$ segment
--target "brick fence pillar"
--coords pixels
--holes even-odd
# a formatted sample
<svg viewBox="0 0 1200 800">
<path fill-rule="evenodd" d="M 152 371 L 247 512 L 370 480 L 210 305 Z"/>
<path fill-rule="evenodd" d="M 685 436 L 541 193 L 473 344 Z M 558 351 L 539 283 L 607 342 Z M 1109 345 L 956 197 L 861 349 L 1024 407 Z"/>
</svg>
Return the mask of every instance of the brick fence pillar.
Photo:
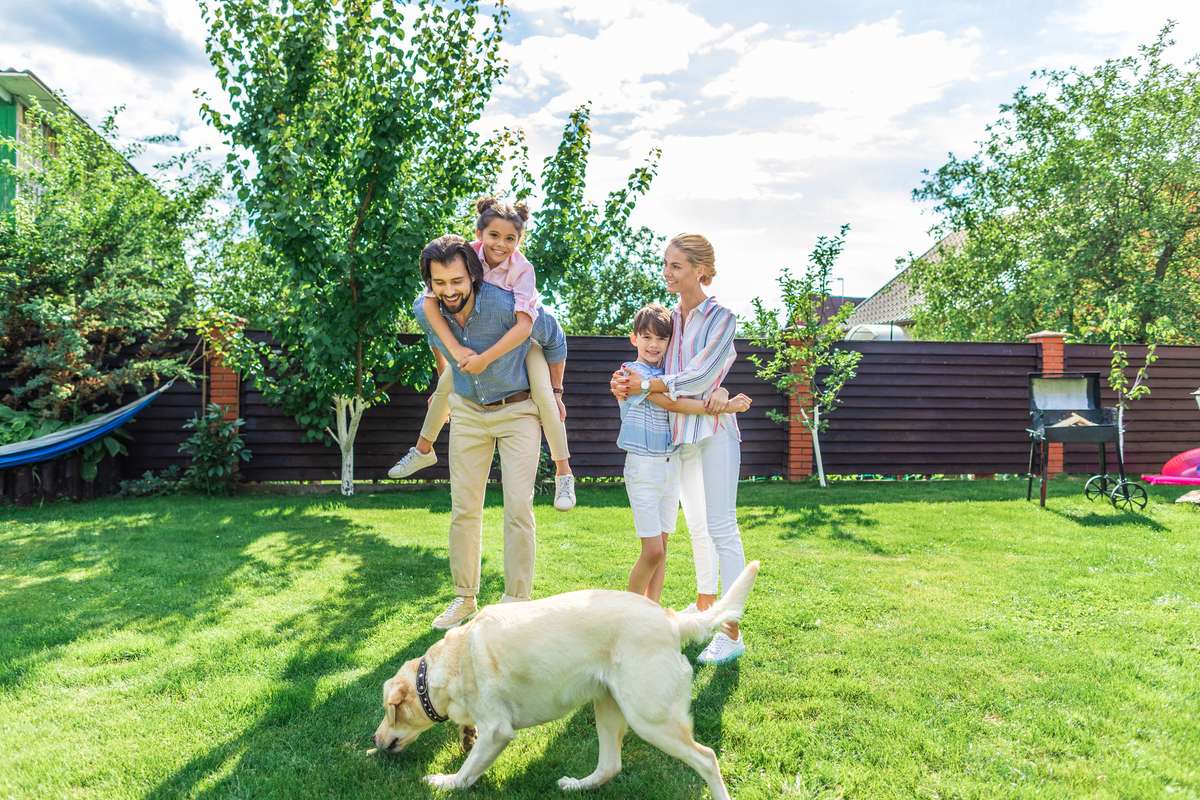
<svg viewBox="0 0 1200 800">
<path fill-rule="evenodd" d="M 207 396 L 204 401 L 206 406 L 212 402 L 222 406 L 224 420 L 234 420 L 240 416 L 240 378 L 237 372 L 225 366 L 219 354 L 211 346 L 206 349 L 206 360 L 208 369 Z M 215 338 L 219 342 L 223 334 L 220 328 L 208 331 L 202 331 L 201 335 L 206 336 L 211 343 Z"/>
<path fill-rule="evenodd" d="M 1065 332 L 1043 331 L 1027 336 L 1028 340 L 1039 345 L 1039 357 L 1041 372 L 1049 374 L 1066 372 L 1065 353 Z M 1059 475 L 1064 472 L 1064 452 L 1062 443 L 1050 443 L 1049 448 L 1047 473 L 1051 476 Z"/>
<path fill-rule="evenodd" d="M 804 480 L 814 473 L 814 456 L 811 432 L 800 421 L 800 408 L 803 407 L 811 413 L 812 404 L 811 395 L 808 391 L 796 391 L 788 400 L 788 443 L 786 477 L 790 481 Z M 794 364 L 793 373 L 798 371 Z"/>
</svg>

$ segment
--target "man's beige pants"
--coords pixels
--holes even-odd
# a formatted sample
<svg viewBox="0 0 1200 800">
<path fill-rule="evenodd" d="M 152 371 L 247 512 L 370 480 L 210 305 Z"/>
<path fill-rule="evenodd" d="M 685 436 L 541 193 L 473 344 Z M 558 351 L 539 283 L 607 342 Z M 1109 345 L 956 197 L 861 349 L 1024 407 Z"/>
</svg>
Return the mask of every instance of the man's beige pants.
<svg viewBox="0 0 1200 800">
<path fill-rule="evenodd" d="M 481 575 L 482 521 L 486 485 L 496 447 L 500 452 L 504 506 L 504 552 L 505 594 L 518 599 L 531 598 L 536 544 L 532 500 L 541 444 L 541 427 L 537 408 L 531 399 L 489 410 L 451 393 L 450 398 L 451 422 L 449 457 L 452 503 L 452 514 L 449 538 L 449 559 L 456 595 L 473 597 L 478 593 Z"/>
</svg>

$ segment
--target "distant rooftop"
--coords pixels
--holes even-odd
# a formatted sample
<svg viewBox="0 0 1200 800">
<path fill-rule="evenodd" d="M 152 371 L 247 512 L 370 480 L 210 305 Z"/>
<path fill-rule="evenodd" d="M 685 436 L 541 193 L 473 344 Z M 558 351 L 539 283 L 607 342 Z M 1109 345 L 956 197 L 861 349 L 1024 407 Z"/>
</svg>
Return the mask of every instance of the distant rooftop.
<svg viewBox="0 0 1200 800">
<path fill-rule="evenodd" d="M 914 313 L 923 301 L 923 296 L 910 283 L 909 268 L 905 267 L 872 295 L 857 305 L 847 322 L 851 326 L 861 324 L 886 324 L 909 325 L 913 322 Z M 945 236 L 917 259 L 933 264 L 941 260 L 944 252 L 960 248 L 967 237 L 964 230 Z"/>
</svg>

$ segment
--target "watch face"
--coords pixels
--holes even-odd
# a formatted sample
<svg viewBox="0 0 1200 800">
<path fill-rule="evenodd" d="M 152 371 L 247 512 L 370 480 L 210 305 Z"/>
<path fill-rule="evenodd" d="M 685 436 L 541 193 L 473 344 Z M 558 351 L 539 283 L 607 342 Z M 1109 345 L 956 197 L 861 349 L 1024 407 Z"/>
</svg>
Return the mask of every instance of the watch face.
<svg viewBox="0 0 1200 800">
<path fill-rule="evenodd" d="M 648 392 L 650 388 L 650 381 L 643 379 L 640 385 L 643 392 Z"/>
</svg>

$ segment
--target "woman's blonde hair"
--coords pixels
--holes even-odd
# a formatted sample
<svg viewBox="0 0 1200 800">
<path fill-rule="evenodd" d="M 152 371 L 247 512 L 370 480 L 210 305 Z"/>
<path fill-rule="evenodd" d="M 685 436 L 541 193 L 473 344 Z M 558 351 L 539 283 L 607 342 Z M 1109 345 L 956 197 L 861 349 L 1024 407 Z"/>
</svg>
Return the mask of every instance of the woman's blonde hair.
<svg viewBox="0 0 1200 800">
<path fill-rule="evenodd" d="M 674 247 L 684 254 L 688 261 L 700 274 L 699 280 L 702 285 L 709 285 L 716 274 L 715 257 L 714 249 L 707 238 L 699 234 L 684 233 L 673 237 L 668 244 L 669 247 Z"/>
</svg>

